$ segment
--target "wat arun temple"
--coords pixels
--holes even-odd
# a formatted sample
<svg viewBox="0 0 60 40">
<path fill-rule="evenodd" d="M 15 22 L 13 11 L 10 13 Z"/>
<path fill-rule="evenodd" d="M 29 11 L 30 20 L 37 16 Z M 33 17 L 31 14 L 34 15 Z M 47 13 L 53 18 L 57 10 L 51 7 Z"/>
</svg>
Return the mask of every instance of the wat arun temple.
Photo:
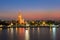
<svg viewBox="0 0 60 40">
<path fill-rule="evenodd" d="M 18 12 L 18 23 L 20 24 L 24 24 L 25 22 L 22 16 L 21 12 Z"/>
<path fill-rule="evenodd" d="M 24 20 L 21 12 L 18 12 L 18 22 L 20 25 L 24 25 L 25 23 L 25 26 L 29 26 L 28 22 Z"/>
</svg>

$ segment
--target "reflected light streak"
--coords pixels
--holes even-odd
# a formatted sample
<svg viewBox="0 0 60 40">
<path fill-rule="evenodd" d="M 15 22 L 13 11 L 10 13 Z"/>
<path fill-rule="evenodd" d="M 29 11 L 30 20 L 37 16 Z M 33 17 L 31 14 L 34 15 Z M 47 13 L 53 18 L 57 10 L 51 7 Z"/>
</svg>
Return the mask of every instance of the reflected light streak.
<svg viewBox="0 0 60 40">
<path fill-rule="evenodd" d="M 38 34 L 38 40 L 40 37 L 39 38 L 40 33 L 40 28 L 39 27 L 37 28 Z"/>
<path fill-rule="evenodd" d="M 40 28 L 38 26 L 37 30 L 39 34 L 40 31 Z"/>
<path fill-rule="evenodd" d="M 20 34 L 24 34 L 24 30 L 26 29 L 23 28 L 19 28 L 19 32 Z"/>
<path fill-rule="evenodd" d="M 33 34 L 34 32 L 34 28 L 32 28 L 33 30 Z"/>
<path fill-rule="evenodd" d="M 19 28 L 19 34 L 22 40 L 23 37 L 24 39 L 24 34 L 25 30 L 24 32 L 25 29 L 23 28 Z"/>
<path fill-rule="evenodd" d="M 25 30 L 25 40 L 29 40 L 29 30 Z"/>
<path fill-rule="evenodd" d="M 24 40 L 25 38 L 25 29 L 23 28 L 19 28 L 19 29 L 18 33 L 19 31 L 18 35 L 19 33 L 18 37 L 19 35 L 19 40 Z"/>
<path fill-rule="evenodd" d="M 17 27 L 16 30 L 16 34 L 18 30 L 18 29 Z"/>
<path fill-rule="evenodd" d="M 52 32 L 52 28 L 50 26 L 50 32 Z"/>
<path fill-rule="evenodd" d="M 13 28 L 9 28 L 11 29 L 11 34 L 13 34 Z"/>
<path fill-rule="evenodd" d="M 14 31 L 13 33 L 13 28 L 9 28 L 7 29 L 8 33 L 9 37 L 10 35 L 10 40 L 13 40 L 13 35 Z"/>
<path fill-rule="evenodd" d="M 24 40 L 25 36 L 25 29 L 23 28 L 19 28 L 19 34 L 20 40 Z"/>
<path fill-rule="evenodd" d="M 53 40 L 56 40 L 56 28 L 53 28 Z"/>
<path fill-rule="evenodd" d="M 9 34 L 9 30 L 10 30 L 9 28 L 7 29 L 8 31 Z"/>
</svg>

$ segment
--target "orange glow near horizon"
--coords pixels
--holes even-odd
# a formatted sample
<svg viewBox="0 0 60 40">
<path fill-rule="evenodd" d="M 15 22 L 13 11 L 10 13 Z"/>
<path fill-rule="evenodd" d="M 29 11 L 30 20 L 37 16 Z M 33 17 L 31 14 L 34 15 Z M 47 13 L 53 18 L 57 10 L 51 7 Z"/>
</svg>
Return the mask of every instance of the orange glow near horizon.
<svg viewBox="0 0 60 40">
<path fill-rule="evenodd" d="M 23 16 L 24 19 L 59 19 L 60 18 L 60 11 L 51 11 L 51 12 L 48 12 L 48 11 L 26 11 L 26 12 L 25 11 L 21 13 Z M 3 18 L 4 17 L 4 18 L 17 18 L 18 15 L 18 12 L 11 12 L 12 14 L 9 13 L 9 12 L 6 12 L 5 14 L 2 14 L 1 12 L 0 17 L 2 17 Z M 3 12 L 4 13 L 4 12 Z"/>
<path fill-rule="evenodd" d="M 58 11 L 54 11 L 52 12 L 26 12 L 26 14 L 23 14 L 24 18 L 25 18 L 28 19 L 26 18 L 31 19 L 59 19 L 60 17 L 60 12 Z"/>
</svg>

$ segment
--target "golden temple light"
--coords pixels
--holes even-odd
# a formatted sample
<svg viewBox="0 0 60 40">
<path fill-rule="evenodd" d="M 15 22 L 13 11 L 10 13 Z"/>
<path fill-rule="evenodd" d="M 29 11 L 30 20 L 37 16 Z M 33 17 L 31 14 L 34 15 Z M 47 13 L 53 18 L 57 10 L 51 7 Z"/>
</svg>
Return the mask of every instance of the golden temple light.
<svg viewBox="0 0 60 40">
<path fill-rule="evenodd" d="M 21 13 L 19 11 L 18 16 L 18 20 L 19 24 L 24 24 L 24 19 L 22 17 Z"/>
<path fill-rule="evenodd" d="M 43 20 L 42 24 L 46 24 L 45 20 L 44 22 Z"/>
</svg>

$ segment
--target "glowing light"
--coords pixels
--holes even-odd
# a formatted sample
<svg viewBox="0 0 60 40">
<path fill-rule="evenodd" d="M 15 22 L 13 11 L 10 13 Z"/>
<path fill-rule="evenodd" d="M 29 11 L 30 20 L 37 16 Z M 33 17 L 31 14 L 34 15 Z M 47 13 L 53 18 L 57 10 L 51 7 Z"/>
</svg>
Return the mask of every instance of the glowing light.
<svg viewBox="0 0 60 40">
<path fill-rule="evenodd" d="M 51 33 L 52 29 L 50 26 L 50 31 Z"/>
<path fill-rule="evenodd" d="M 9 28 L 11 29 L 11 34 L 13 34 L 13 28 Z"/>
<path fill-rule="evenodd" d="M 1 28 L 3 25 L 0 25 Z"/>
<path fill-rule="evenodd" d="M 0 28 L 1 31 L 3 29 L 1 28 Z"/>
<path fill-rule="evenodd" d="M 53 40 L 57 39 L 56 38 L 56 28 L 53 28 Z"/>
<path fill-rule="evenodd" d="M 41 25 L 42 26 L 48 26 L 44 20 Z"/>
<path fill-rule="evenodd" d="M 19 28 L 19 34 L 24 34 L 24 30 L 26 29 L 22 28 Z"/>
<path fill-rule="evenodd" d="M 30 26 L 27 22 L 26 26 Z"/>
<path fill-rule="evenodd" d="M 40 32 L 40 28 L 38 26 L 37 32 L 38 30 L 38 34 Z"/>
<path fill-rule="evenodd" d="M 13 23 L 10 24 L 13 25 Z"/>
<path fill-rule="evenodd" d="M 31 22 L 34 23 L 34 21 Z"/>
<path fill-rule="evenodd" d="M 44 22 L 43 20 L 42 24 L 46 24 L 45 20 Z"/>
<path fill-rule="evenodd" d="M 18 20 L 19 24 L 24 24 L 24 19 L 23 19 L 21 14 L 20 13 L 19 11 Z"/>
<path fill-rule="evenodd" d="M 18 30 L 18 29 L 17 27 L 16 30 L 16 34 Z"/>
<path fill-rule="evenodd" d="M 26 30 L 25 35 L 25 40 L 29 40 L 29 30 Z"/>
</svg>

